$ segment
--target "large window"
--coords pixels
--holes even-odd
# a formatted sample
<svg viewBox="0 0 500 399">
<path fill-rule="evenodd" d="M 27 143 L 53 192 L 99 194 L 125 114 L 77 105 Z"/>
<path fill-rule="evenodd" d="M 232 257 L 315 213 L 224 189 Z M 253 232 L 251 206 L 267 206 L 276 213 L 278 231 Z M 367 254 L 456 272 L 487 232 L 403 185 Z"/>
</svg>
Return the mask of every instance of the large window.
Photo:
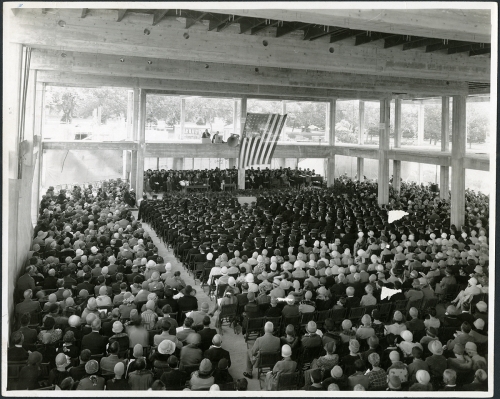
<svg viewBox="0 0 500 399">
<path fill-rule="evenodd" d="M 127 121 L 129 108 L 128 103 L 130 89 L 105 87 L 97 88 L 82 88 L 51 86 L 46 86 L 45 101 L 42 131 L 43 140 L 72 141 L 86 140 L 95 141 L 119 141 L 126 140 L 131 130 Z"/>
<path fill-rule="evenodd" d="M 281 136 L 280 141 L 290 144 L 295 143 L 312 143 L 317 144 L 328 143 L 329 134 L 327 130 L 327 113 L 328 103 L 314 102 L 297 102 L 287 101 L 285 105 L 287 115 L 287 122 Z"/>
<path fill-rule="evenodd" d="M 466 150 L 467 152 L 489 154 L 491 150 L 490 145 L 490 105 L 489 96 L 487 97 L 477 96 L 479 97 L 468 97 L 466 106 L 467 124 L 467 141 Z"/>
</svg>

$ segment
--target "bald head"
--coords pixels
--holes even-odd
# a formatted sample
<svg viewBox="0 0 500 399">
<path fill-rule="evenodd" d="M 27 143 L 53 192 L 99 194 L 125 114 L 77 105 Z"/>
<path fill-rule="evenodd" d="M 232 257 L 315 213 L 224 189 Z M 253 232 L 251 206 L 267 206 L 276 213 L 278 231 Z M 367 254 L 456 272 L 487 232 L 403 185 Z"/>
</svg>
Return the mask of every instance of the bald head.
<svg viewBox="0 0 500 399">
<path fill-rule="evenodd" d="M 274 326 L 272 322 L 266 322 L 266 325 L 265 323 L 264 329 L 265 333 L 272 333 L 274 329 Z"/>
</svg>

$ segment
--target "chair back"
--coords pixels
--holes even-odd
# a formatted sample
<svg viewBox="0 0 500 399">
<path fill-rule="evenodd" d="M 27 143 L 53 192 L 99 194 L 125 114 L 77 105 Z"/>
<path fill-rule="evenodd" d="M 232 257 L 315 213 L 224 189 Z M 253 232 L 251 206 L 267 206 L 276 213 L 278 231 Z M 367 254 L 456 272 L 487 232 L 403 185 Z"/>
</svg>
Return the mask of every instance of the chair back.
<svg viewBox="0 0 500 399">
<path fill-rule="evenodd" d="M 17 384 L 18 386 L 18 382 L 20 371 L 23 367 L 27 365 L 27 361 L 18 362 L 14 362 L 8 361 L 7 364 L 7 374 L 8 378 L 7 389 L 9 390 L 18 389 Z"/>
<path fill-rule="evenodd" d="M 300 374 L 299 376 L 299 372 L 295 372 L 291 373 L 279 373 L 277 383 L 277 391 L 294 390 L 298 389 L 299 380 Z"/>
<path fill-rule="evenodd" d="M 264 324 L 268 322 L 274 323 L 273 324 L 273 333 L 276 337 L 279 334 L 281 326 L 282 321 L 282 317 L 281 316 L 279 317 L 265 317 L 264 322 Z"/>
<path fill-rule="evenodd" d="M 365 313 L 365 308 L 363 307 L 356 307 L 350 309 L 349 314 L 347 318 L 351 320 L 353 323 L 354 324 L 358 322 L 362 318 Z"/>
</svg>

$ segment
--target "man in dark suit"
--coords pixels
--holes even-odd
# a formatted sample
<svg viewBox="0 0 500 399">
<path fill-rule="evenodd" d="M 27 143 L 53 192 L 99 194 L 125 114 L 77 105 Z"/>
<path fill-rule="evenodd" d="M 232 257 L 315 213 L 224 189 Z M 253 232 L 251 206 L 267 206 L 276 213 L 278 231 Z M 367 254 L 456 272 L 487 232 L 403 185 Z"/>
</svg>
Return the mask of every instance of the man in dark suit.
<svg viewBox="0 0 500 399">
<path fill-rule="evenodd" d="M 232 366 L 231 365 L 230 353 L 226 350 L 221 347 L 222 343 L 222 339 L 220 335 L 216 334 L 212 340 L 212 345 L 209 349 L 204 352 L 204 357 L 210 360 L 212 364 L 215 368 L 219 361 L 224 358 L 228 360 L 228 367 Z"/>
<path fill-rule="evenodd" d="M 69 371 L 70 376 L 76 381 L 78 381 L 87 376 L 87 374 L 85 368 L 86 363 L 91 359 L 91 354 L 90 350 L 86 349 L 85 349 L 81 351 L 80 356 L 80 364 L 77 366 L 70 368 Z"/>
<path fill-rule="evenodd" d="M 346 308 L 348 309 L 361 306 L 360 305 L 360 298 L 355 296 L 354 297 L 355 290 L 353 287 L 349 286 L 346 290 L 347 297 L 346 300 Z"/>
<path fill-rule="evenodd" d="M 198 308 L 198 301 L 192 288 L 190 285 L 187 285 L 183 291 L 184 296 L 178 299 L 179 316 L 183 312 L 181 311 L 197 310 Z"/>
<path fill-rule="evenodd" d="M 161 376 L 160 379 L 165 385 L 166 388 L 169 389 L 175 388 L 180 390 L 184 387 L 185 383 L 188 378 L 188 376 L 185 372 L 178 369 L 179 364 L 179 360 L 175 355 L 171 355 L 168 360 L 168 367 Z"/>
<path fill-rule="evenodd" d="M 37 311 L 41 311 L 40 303 L 38 301 L 34 301 L 30 298 L 32 298 L 33 291 L 30 289 L 26 289 L 23 294 L 24 296 L 24 301 L 23 301 L 16 305 L 16 312 L 19 316 L 27 312 L 28 313 L 36 312 Z"/>
<path fill-rule="evenodd" d="M 87 290 L 87 292 L 92 293 L 94 292 L 95 285 L 90 282 L 92 278 L 92 275 L 89 273 L 85 273 L 83 279 L 84 277 L 84 281 L 76 286 L 76 292 L 80 292 L 83 289 Z"/>
<path fill-rule="evenodd" d="M 101 323 L 100 319 L 95 319 L 92 323 L 92 332 L 84 336 L 82 339 L 81 349 L 89 349 L 92 355 L 98 354 L 102 354 L 106 353 L 106 346 L 108 342 L 108 337 L 102 336 L 99 332 L 101 328 Z"/>
<path fill-rule="evenodd" d="M 22 333 L 19 331 L 17 331 L 12 334 L 11 340 L 12 346 L 8 349 L 7 358 L 9 362 L 18 362 L 27 360 L 29 356 L 28 352 L 22 347 L 24 338 Z"/>
<path fill-rule="evenodd" d="M 212 339 L 217 333 L 216 329 L 214 329 L 210 328 L 210 324 L 211 320 L 209 316 L 205 316 L 203 320 L 203 329 L 201 329 L 198 333 L 201 337 L 200 349 L 205 353 L 205 352 L 210 346 L 212 342 Z"/>
<path fill-rule="evenodd" d="M 274 327 L 272 322 L 267 322 L 264 327 L 265 334 L 261 337 L 257 338 L 252 348 L 247 351 L 246 370 L 243 374 L 246 377 L 252 379 L 252 372 L 254 364 L 257 362 L 260 352 L 278 352 L 281 346 L 280 342 L 280 338 L 273 336 L 273 331 Z"/>
<path fill-rule="evenodd" d="M 31 317 L 30 313 L 25 313 L 21 316 L 20 320 L 21 326 L 19 330 L 18 331 L 22 333 L 24 338 L 23 342 L 23 346 L 27 349 L 27 345 L 32 345 L 36 343 L 37 341 L 37 337 L 38 333 L 36 329 L 33 329 L 29 328 L 30 320 L 31 322 Z"/>
</svg>

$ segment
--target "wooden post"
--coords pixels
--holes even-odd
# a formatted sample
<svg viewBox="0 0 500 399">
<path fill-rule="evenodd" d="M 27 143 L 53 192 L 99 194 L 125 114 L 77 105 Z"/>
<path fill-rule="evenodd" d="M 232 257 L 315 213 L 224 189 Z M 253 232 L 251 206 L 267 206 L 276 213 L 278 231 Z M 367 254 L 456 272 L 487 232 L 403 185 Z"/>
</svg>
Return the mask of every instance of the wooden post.
<svg viewBox="0 0 500 399">
<path fill-rule="evenodd" d="M 173 158 L 173 169 L 176 170 L 184 170 L 184 166 L 185 166 L 184 162 L 184 158 L 179 158 L 175 157 L 177 158 Z"/>
<path fill-rule="evenodd" d="M 283 141 L 284 138 L 285 140 L 287 136 L 286 133 L 286 119 L 285 122 L 283 126 L 282 134 L 280 136 L 280 140 L 278 141 Z M 282 100 L 282 108 L 281 112 L 283 116 L 284 115 L 286 114 L 286 100 Z"/>
<path fill-rule="evenodd" d="M 134 111 L 134 90 L 128 90 L 127 116 L 126 117 L 126 137 L 127 141 L 131 140 L 133 139 Z M 129 176 L 128 177 L 129 172 L 127 167 L 130 156 L 128 150 L 123 150 L 122 165 L 122 179 L 128 180 Z"/>
<path fill-rule="evenodd" d="M 138 141 L 139 119 L 139 111 L 140 105 L 139 92 L 139 88 L 134 88 L 133 93 L 133 104 L 132 127 L 132 140 L 136 142 Z M 131 160 L 130 183 L 130 188 L 133 188 L 137 190 L 137 182 L 138 178 L 137 173 L 137 150 L 131 150 Z M 141 199 L 136 191 L 136 195 L 137 201 Z"/>
<path fill-rule="evenodd" d="M 329 144 L 331 147 L 335 146 L 335 135 L 336 113 L 336 99 L 330 99 L 329 116 L 329 124 L 328 122 L 329 130 Z M 327 186 L 329 187 L 334 184 L 335 174 L 335 154 L 331 154 L 327 162 L 327 169 L 326 174 Z"/>
<path fill-rule="evenodd" d="M 460 230 L 465 221 L 465 178 L 464 159 L 466 152 L 466 95 L 453 96 L 452 127 L 452 146 L 451 163 L 452 167 L 451 176 L 451 224 L 454 224 Z"/>
<path fill-rule="evenodd" d="M 237 99 L 233 99 L 233 134 L 237 134 L 238 133 L 237 124 L 238 122 L 237 117 L 238 101 Z M 227 141 L 227 138 L 226 139 Z"/>
<path fill-rule="evenodd" d="M 228 161 L 228 165 L 229 163 L 228 168 L 231 169 L 232 169 L 237 166 L 236 160 L 238 159 L 236 158 L 229 158 Z"/>
<path fill-rule="evenodd" d="M 365 110 L 365 106 L 364 101 L 359 100 L 359 145 L 363 145 L 364 143 L 364 128 Z M 364 158 L 358 157 L 357 160 L 357 173 L 358 181 L 363 181 L 364 179 Z"/>
<path fill-rule="evenodd" d="M 144 182 L 144 172 L 145 150 L 145 138 L 146 116 L 146 92 L 144 89 L 140 89 L 139 98 L 139 116 L 138 121 L 139 125 L 138 130 L 138 136 L 137 165 L 136 196 L 137 199 L 142 199 L 143 194 Z"/>
<path fill-rule="evenodd" d="M 442 109 L 441 132 L 441 151 L 449 151 L 449 124 L 450 98 L 447 96 L 442 96 Z M 439 185 L 440 191 L 440 199 L 449 200 L 450 175 L 450 170 L 448 166 L 440 166 L 440 181 Z"/>
<path fill-rule="evenodd" d="M 390 98 L 385 98 L 380 100 L 380 113 L 379 136 L 379 157 L 378 180 L 378 205 L 388 204 L 389 200 L 389 162 L 388 157 L 390 125 Z"/>
<path fill-rule="evenodd" d="M 181 103 L 180 122 L 180 135 L 179 139 L 183 139 L 185 131 L 185 98 L 183 97 L 181 97 Z"/>
<path fill-rule="evenodd" d="M 402 130 L 401 132 L 402 104 L 401 99 L 395 99 L 395 105 L 394 128 L 394 135 L 395 133 L 394 142 L 394 148 L 401 148 Z M 395 191 L 399 194 L 401 187 L 401 161 L 393 160 L 393 182 L 392 184 Z"/>
<path fill-rule="evenodd" d="M 422 144 L 423 146 L 424 138 L 424 124 L 425 106 L 422 100 L 419 104 L 418 113 L 418 120 L 417 145 L 421 146 Z"/>
<path fill-rule="evenodd" d="M 243 132 L 246 119 L 247 109 L 247 98 L 242 96 L 241 101 L 241 105 L 240 126 L 240 144 L 243 134 Z M 245 168 L 238 168 L 238 188 L 242 190 L 246 189 L 245 188 Z"/>
</svg>

